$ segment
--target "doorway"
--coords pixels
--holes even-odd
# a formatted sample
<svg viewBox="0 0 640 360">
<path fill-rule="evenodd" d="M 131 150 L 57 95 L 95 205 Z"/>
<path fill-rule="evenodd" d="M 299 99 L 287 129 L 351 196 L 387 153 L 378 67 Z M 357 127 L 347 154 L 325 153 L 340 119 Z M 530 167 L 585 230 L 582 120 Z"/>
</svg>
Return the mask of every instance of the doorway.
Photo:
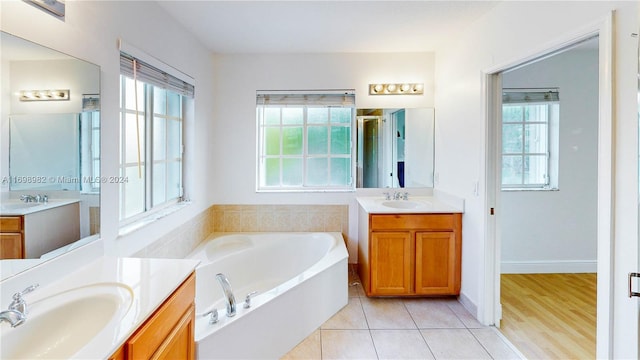
<svg viewBox="0 0 640 360">
<path fill-rule="evenodd" d="M 489 109 L 493 140 L 496 144 L 488 160 L 494 164 L 488 178 L 494 181 L 493 195 L 497 211 L 494 224 L 496 243 L 496 269 L 497 326 L 503 320 L 503 332 L 517 347 L 519 338 L 524 338 L 522 352 L 530 358 L 596 357 L 596 285 L 598 237 L 598 214 L 599 96 L 599 53 L 597 36 L 590 36 L 492 74 L 491 88 L 497 91 Z M 585 283 L 590 301 L 580 304 L 580 308 L 554 317 L 545 313 L 540 304 L 558 301 L 550 307 L 569 308 L 561 299 L 575 297 L 575 293 L 566 293 L 572 283 Z M 556 338 L 568 332 L 582 333 L 571 340 Z M 540 298 L 540 303 L 531 300 L 546 290 L 551 291 Z M 526 334 L 549 333 L 546 339 Z M 586 323 L 573 321 L 572 317 L 587 319 Z M 562 329 L 554 338 L 553 328 Z M 569 341 L 575 343 L 576 347 L 566 346 Z M 556 324 L 545 324 L 552 319 Z"/>
</svg>

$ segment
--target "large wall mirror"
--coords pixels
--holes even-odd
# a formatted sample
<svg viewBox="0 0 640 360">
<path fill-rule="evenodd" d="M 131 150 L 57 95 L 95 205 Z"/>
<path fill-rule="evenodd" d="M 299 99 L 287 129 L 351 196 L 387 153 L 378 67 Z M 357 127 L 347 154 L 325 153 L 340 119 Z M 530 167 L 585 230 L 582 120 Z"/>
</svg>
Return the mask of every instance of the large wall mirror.
<svg viewBox="0 0 640 360">
<path fill-rule="evenodd" d="M 98 66 L 1 31 L 1 90 L 0 187 L 0 275 L 2 279 L 97 239 L 100 226 L 100 70 Z"/>
<path fill-rule="evenodd" d="M 434 108 L 397 108 L 395 109 L 357 109 L 357 163 L 356 167 L 357 177 L 356 183 L 358 188 L 401 188 L 434 187 Z"/>
</svg>

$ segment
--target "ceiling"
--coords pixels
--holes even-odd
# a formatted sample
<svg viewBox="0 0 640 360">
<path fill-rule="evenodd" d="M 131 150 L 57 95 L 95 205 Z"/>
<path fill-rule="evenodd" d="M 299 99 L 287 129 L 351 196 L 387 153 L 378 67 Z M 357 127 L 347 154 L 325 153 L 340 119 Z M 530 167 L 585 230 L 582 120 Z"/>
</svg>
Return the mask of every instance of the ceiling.
<svg viewBox="0 0 640 360">
<path fill-rule="evenodd" d="M 338 1 L 332 0 L 314 1 L 173 1 L 159 0 L 158 4 L 195 36 L 211 51 L 217 53 L 324 53 L 347 52 L 423 52 L 434 51 L 438 44 L 454 36 L 467 25 L 495 7 L 498 1 L 437 1 L 433 0 L 411 1 L 396 0 L 390 1 Z"/>
</svg>

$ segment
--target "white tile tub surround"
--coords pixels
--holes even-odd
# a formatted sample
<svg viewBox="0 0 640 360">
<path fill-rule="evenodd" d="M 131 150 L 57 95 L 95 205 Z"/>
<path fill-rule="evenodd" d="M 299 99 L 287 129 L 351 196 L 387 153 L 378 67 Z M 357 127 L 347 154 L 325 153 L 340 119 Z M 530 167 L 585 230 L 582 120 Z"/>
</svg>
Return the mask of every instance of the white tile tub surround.
<svg viewBox="0 0 640 360">
<path fill-rule="evenodd" d="M 347 304 L 348 256 L 344 240 L 340 233 L 255 233 L 215 234 L 200 246 L 188 257 L 202 261 L 196 272 L 196 352 L 199 359 L 243 359 L 266 358 L 273 359 L 281 357 Z M 237 303 L 237 314 L 231 318 L 226 316 L 224 297 L 215 278 L 216 273 L 224 273 L 230 281 Z M 219 312 L 219 322 L 211 325 L 206 315 L 213 307 Z M 252 291 L 259 291 L 251 300 L 251 308 L 243 308 L 244 296 Z"/>
</svg>

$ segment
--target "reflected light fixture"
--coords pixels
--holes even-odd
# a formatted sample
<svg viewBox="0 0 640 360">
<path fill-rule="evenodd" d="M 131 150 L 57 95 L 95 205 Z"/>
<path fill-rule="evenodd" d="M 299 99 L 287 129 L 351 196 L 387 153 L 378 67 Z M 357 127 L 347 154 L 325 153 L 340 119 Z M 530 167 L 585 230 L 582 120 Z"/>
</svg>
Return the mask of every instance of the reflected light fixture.
<svg viewBox="0 0 640 360">
<path fill-rule="evenodd" d="M 61 101 L 70 100 L 70 90 L 24 90 L 20 91 L 20 101 Z"/>
<path fill-rule="evenodd" d="M 65 17 L 65 0 L 23 0 L 24 2 L 44 11 L 49 14 L 59 19 L 64 21 Z"/>
<path fill-rule="evenodd" d="M 424 95 L 424 87 L 423 83 L 379 83 L 377 84 L 369 84 L 369 94 L 372 95 Z"/>
</svg>

